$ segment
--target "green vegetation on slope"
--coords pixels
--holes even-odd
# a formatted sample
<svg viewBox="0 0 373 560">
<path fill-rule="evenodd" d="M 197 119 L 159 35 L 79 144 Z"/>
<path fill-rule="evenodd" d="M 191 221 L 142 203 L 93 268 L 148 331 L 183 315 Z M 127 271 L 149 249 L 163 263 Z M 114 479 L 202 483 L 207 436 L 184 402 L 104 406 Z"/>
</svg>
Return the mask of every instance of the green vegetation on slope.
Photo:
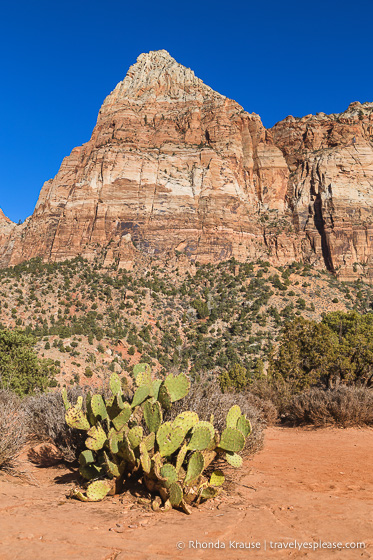
<svg viewBox="0 0 373 560">
<path fill-rule="evenodd" d="M 55 372 L 55 367 L 49 360 L 40 360 L 37 356 L 32 348 L 34 341 L 33 337 L 27 336 L 19 332 L 6 329 L 0 327 L 0 389 L 8 389 L 20 396 L 33 394 L 36 390 L 45 391 L 53 379 Z"/>
<path fill-rule="evenodd" d="M 361 281 L 346 284 L 328 274 L 316 273 L 308 266 L 296 262 L 288 267 L 273 268 L 267 262 L 239 263 L 233 260 L 215 265 L 193 265 L 187 270 L 171 266 L 138 266 L 132 271 L 102 268 L 98 263 L 90 264 L 80 257 L 63 263 L 45 264 L 37 259 L 0 272 L 0 319 L 7 328 L 21 328 L 38 339 L 38 353 L 54 359 L 55 363 L 67 364 L 75 370 L 73 382 L 78 383 L 82 375 L 88 378 L 97 375 L 104 366 L 112 371 L 131 371 L 133 363 L 143 361 L 164 372 L 172 368 L 188 372 L 197 379 L 204 373 L 221 377 L 222 385 L 232 386 L 230 371 L 237 363 L 241 368 L 239 386 L 252 382 L 268 373 L 268 367 L 276 353 L 283 330 L 286 335 L 292 321 L 301 317 L 308 321 L 319 322 L 324 312 L 345 312 L 354 310 L 364 314 L 371 310 L 372 289 Z M 325 329 L 327 325 L 324 321 L 316 330 Z M 123 352 L 117 349 L 118 340 L 122 343 Z"/>
</svg>

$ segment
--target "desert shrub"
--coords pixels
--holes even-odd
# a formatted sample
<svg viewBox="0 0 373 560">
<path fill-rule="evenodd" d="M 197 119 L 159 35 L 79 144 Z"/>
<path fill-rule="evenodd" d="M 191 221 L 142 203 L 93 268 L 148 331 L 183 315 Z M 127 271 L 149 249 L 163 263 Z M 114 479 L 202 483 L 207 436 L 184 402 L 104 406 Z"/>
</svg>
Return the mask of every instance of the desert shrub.
<svg viewBox="0 0 373 560">
<path fill-rule="evenodd" d="M 294 388 L 291 384 L 286 382 L 281 378 L 271 378 L 265 379 L 261 379 L 253 380 L 248 389 L 249 393 L 258 398 L 263 402 L 269 402 L 273 405 L 277 412 L 277 416 L 281 418 L 285 411 L 294 394 Z M 273 419 L 273 408 L 271 413 Z"/>
<path fill-rule="evenodd" d="M 248 381 L 248 374 L 246 369 L 242 365 L 238 363 L 234 363 L 228 370 L 224 371 L 220 374 L 219 379 L 220 387 L 222 391 L 233 389 L 241 390 L 247 385 Z"/>
<path fill-rule="evenodd" d="M 28 432 L 31 437 L 40 441 L 53 443 L 58 449 L 62 459 L 68 462 L 73 462 L 84 448 L 85 437 L 84 433 L 74 428 L 70 428 L 66 423 L 65 418 L 65 410 L 61 394 L 56 392 L 39 395 L 27 398 L 24 403 L 24 407 L 27 418 L 27 426 Z M 80 387 L 68 388 L 68 395 L 71 402 L 76 403 L 78 395 L 84 395 L 84 389 Z"/>
<path fill-rule="evenodd" d="M 22 406 L 20 398 L 12 392 L 5 390 L 0 390 L 0 469 L 11 471 L 15 469 L 18 455 L 26 441 L 26 432 L 25 411 Z"/>
<path fill-rule="evenodd" d="M 209 313 L 208 304 L 204 301 L 200 299 L 197 299 L 193 301 L 192 300 L 191 304 L 193 308 L 197 311 L 198 317 L 199 319 L 203 319 L 209 316 Z"/>
<path fill-rule="evenodd" d="M 300 392 L 314 386 L 329 388 L 336 387 L 341 382 L 347 385 L 373 386 L 373 313 L 361 315 L 353 311 L 345 313 L 339 311 L 327 314 L 320 323 L 299 317 L 287 324 L 283 331 L 277 356 L 272 363 L 272 373 L 274 377 L 281 378 L 292 385 L 295 392 Z"/>
<path fill-rule="evenodd" d="M 273 364 L 273 374 L 276 378 L 281 379 L 292 385 L 294 391 L 299 392 L 319 383 L 327 384 L 328 372 L 333 366 L 338 358 L 338 336 L 330 331 L 326 325 L 299 317 L 286 325 L 282 336 L 278 354 Z"/>
<path fill-rule="evenodd" d="M 242 411 L 250 420 L 252 427 L 252 433 L 246 440 L 245 448 L 243 452 L 243 456 L 253 455 L 262 448 L 264 439 L 264 429 L 266 424 L 263 413 L 260 410 L 257 399 L 251 395 L 229 392 L 222 393 L 218 384 L 216 381 L 202 381 L 193 383 L 187 396 L 183 399 L 175 403 L 169 414 L 171 420 L 183 411 L 188 410 L 196 412 L 201 420 L 209 421 L 212 415 L 215 429 L 222 431 L 225 427 L 226 418 L 228 410 L 234 405 L 239 405 Z"/>
<path fill-rule="evenodd" d="M 327 390 L 315 388 L 295 396 L 291 400 L 284 415 L 284 420 L 294 425 L 307 424 L 312 424 L 316 426 L 323 426 L 333 424 L 344 427 L 360 425 L 373 425 L 373 389 L 341 386 L 335 389 Z"/>
<path fill-rule="evenodd" d="M 13 331 L 6 329 L 0 328 L 0 388 L 9 390 L 21 396 L 32 394 L 37 390 L 45 391 L 48 386 L 55 373 L 55 366 L 47 360 L 39 360 L 32 348 L 34 342 L 33 338 L 17 331 Z"/>
<path fill-rule="evenodd" d="M 272 401 L 268 399 L 261 398 L 254 394 L 250 392 L 244 392 L 243 395 L 246 399 L 248 404 L 249 405 L 257 409 L 263 418 L 267 426 L 271 426 L 276 424 L 278 420 L 278 411 L 276 407 Z"/>
</svg>

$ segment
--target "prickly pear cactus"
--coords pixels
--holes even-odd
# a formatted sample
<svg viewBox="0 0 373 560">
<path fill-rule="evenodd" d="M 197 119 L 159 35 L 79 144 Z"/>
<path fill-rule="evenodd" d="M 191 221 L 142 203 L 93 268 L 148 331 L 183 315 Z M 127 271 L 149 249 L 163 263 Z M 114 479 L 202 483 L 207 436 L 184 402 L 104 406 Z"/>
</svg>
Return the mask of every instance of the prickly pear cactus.
<svg viewBox="0 0 373 560">
<path fill-rule="evenodd" d="M 192 505 L 198 505 L 201 501 L 214 498 L 222 491 L 225 476 L 221 470 L 214 470 L 209 478 L 204 474 L 217 457 L 224 458 L 228 465 L 237 468 L 243 464 L 240 454 L 251 431 L 250 421 L 242 414 L 239 406 L 235 405 L 228 411 L 225 430 L 220 434 L 215 430 L 213 414 L 209 422 L 200 420 L 196 412 L 186 411 L 180 414 L 172 421 L 163 422 L 163 410 L 169 410 L 174 402 L 185 397 L 189 390 L 190 382 L 185 374 L 169 375 L 163 380 L 153 379 L 149 364 L 136 364 L 133 372 L 136 388 L 131 404 L 124 399 L 121 380 L 115 372 L 110 379 L 111 396 L 104 397 L 100 394 L 86 395 L 86 411 L 83 407 L 83 400 L 80 396 L 74 406 L 68 400 L 66 390 L 61 393 L 66 411 L 65 417 L 68 426 L 87 432 L 86 449 L 79 455 L 79 473 L 86 482 L 86 493 L 75 489 L 73 496 L 82 501 L 99 501 L 122 488 L 125 477 L 139 471 L 148 490 L 159 493 L 152 503 L 153 511 L 165 511 L 176 506 L 190 515 Z"/>
</svg>

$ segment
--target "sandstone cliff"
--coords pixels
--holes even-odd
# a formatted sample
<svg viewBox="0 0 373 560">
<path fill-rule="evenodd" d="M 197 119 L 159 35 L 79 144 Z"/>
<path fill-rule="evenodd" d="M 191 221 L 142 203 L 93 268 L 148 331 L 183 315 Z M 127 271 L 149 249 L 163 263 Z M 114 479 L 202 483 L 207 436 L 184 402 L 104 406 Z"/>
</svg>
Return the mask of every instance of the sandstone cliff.
<svg viewBox="0 0 373 560">
<path fill-rule="evenodd" d="M 276 145 L 280 147 L 287 161 L 290 173 L 289 186 L 289 204 L 297 230 L 306 236 L 314 253 L 322 256 L 327 268 L 338 272 L 346 279 L 361 274 L 372 278 L 373 228 L 373 103 L 362 103 L 354 102 L 344 113 L 331 115 L 319 114 L 315 116 L 309 115 L 300 119 L 289 117 L 272 128 L 272 136 Z"/>
<path fill-rule="evenodd" d="M 62 260 L 79 255 L 92 259 L 99 254 L 104 256 L 106 264 L 116 261 L 125 267 L 143 255 L 168 258 L 181 254 L 201 262 L 214 262 L 234 256 L 239 260 L 262 258 L 276 264 L 283 264 L 301 259 L 338 272 L 347 278 L 363 271 L 368 275 L 372 273 L 371 224 L 370 208 L 373 198 L 373 104 L 352 104 L 344 114 L 308 116 L 301 119 L 289 117 L 268 131 L 264 128 L 258 115 L 245 112 L 240 105 L 210 89 L 188 69 L 179 64 L 164 50 L 140 55 L 125 77 L 103 103 L 90 141 L 74 150 L 64 159 L 56 177 L 44 184 L 33 215 L 20 226 L 15 226 L 0 213 L 0 266 L 9 266 L 35 256 L 48 260 Z"/>
</svg>

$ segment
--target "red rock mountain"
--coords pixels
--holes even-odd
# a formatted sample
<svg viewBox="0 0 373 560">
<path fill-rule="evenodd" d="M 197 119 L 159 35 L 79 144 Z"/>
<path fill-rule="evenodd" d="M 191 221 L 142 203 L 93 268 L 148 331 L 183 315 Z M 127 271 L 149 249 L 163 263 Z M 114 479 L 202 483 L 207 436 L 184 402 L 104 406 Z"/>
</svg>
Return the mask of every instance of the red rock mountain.
<svg viewBox="0 0 373 560">
<path fill-rule="evenodd" d="M 168 259 L 181 254 L 201 262 L 216 262 L 233 256 L 240 260 L 261 258 L 275 264 L 286 264 L 298 259 L 337 272 L 346 279 L 362 274 L 372 278 L 373 232 L 372 220 L 373 186 L 373 103 L 354 103 L 342 114 L 308 116 L 301 118 L 288 117 L 269 130 L 265 129 L 258 115 L 248 113 L 237 103 L 215 92 L 194 75 L 193 71 L 180 65 L 165 50 L 140 55 L 123 80 L 104 101 L 90 140 L 65 158 L 57 175 L 43 186 L 33 215 L 21 225 L 13 224 L 0 212 L 0 266 L 9 266 L 38 255 L 47 261 L 58 261 L 81 255 L 89 259 L 99 255 L 109 264 L 116 261 L 125 266 L 144 255 Z"/>
</svg>

